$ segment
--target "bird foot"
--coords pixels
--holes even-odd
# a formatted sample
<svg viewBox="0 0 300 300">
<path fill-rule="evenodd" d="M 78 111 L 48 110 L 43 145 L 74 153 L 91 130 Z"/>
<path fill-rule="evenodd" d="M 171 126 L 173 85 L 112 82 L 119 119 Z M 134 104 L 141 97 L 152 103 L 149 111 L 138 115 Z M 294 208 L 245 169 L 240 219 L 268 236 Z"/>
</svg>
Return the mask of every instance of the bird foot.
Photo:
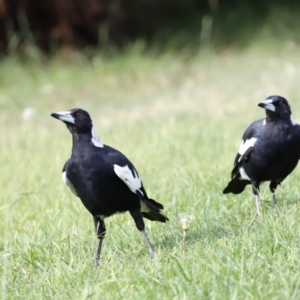
<svg viewBox="0 0 300 300">
<path fill-rule="evenodd" d="M 149 254 L 151 259 L 153 259 L 155 255 L 154 249 L 153 248 L 149 248 Z"/>
<path fill-rule="evenodd" d="M 260 221 L 262 219 L 262 215 L 260 211 L 256 211 L 257 217 Z"/>
<path fill-rule="evenodd" d="M 97 259 L 96 258 L 94 265 L 95 268 L 97 268 L 100 264 L 99 260 Z"/>
<path fill-rule="evenodd" d="M 278 213 L 279 215 L 280 212 L 278 207 L 276 203 L 273 208 L 274 212 Z"/>
</svg>

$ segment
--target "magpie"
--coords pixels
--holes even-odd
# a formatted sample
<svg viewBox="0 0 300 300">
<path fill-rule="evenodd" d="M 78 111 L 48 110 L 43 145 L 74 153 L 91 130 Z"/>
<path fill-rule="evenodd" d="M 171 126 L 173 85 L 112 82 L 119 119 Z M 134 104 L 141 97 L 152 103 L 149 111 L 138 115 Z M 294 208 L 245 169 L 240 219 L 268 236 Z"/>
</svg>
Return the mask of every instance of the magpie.
<svg viewBox="0 0 300 300">
<path fill-rule="evenodd" d="M 102 245 L 106 231 L 104 219 L 118 213 L 129 212 L 134 220 L 136 226 L 143 236 L 148 246 L 151 258 L 154 254 L 154 250 L 146 234 L 143 217 L 153 221 L 165 222 L 169 219 L 161 213 L 163 205 L 149 198 L 136 169 L 127 157 L 117 150 L 104 144 L 95 132 L 91 118 L 88 112 L 79 108 L 74 108 L 68 111 L 63 111 L 52 113 L 51 116 L 64 122 L 72 135 L 73 143 L 71 157 L 65 164 L 62 171 L 62 177 L 64 182 L 75 195 L 80 198 L 85 207 L 93 216 L 95 229 L 99 242 L 96 254 L 95 267 L 99 265 Z"/>
<path fill-rule="evenodd" d="M 266 117 L 254 122 L 248 127 L 243 136 L 238 153 L 235 158 L 234 165 L 231 175 L 231 180 L 223 192 L 224 194 L 229 193 L 237 194 L 242 193 L 246 186 L 251 183 L 255 201 L 257 214 L 260 216 L 260 210 L 259 187 L 262 182 L 270 181 L 269 187 L 272 195 L 272 201 L 274 209 L 278 210 L 278 208 L 275 196 L 275 191 L 278 185 L 291 173 L 298 163 L 300 156 L 300 127 L 292 117 L 290 105 L 286 99 L 277 95 L 273 95 L 268 97 L 257 106 L 264 108 L 266 113 Z"/>
</svg>

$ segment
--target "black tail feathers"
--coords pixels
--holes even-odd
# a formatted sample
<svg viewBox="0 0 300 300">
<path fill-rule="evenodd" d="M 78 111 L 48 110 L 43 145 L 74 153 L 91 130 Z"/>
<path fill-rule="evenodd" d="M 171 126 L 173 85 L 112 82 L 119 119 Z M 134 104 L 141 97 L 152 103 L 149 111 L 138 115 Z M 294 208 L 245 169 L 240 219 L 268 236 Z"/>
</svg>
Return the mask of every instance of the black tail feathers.
<svg viewBox="0 0 300 300">
<path fill-rule="evenodd" d="M 223 194 L 231 193 L 236 194 L 242 193 L 246 186 L 246 185 L 250 184 L 250 182 L 246 180 L 242 180 L 236 177 L 235 177 L 228 183 L 227 187 L 223 190 Z"/>
<path fill-rule="evenodd" d="M 158 210 L 162 210 L 164 209 L 163 205 L 159 203 L 152 199 L 148 198 L 146 201 L 148 205 Z"/>
<path fill-rule="evenodd" d="M 161 213 L 160 210 L 162 210 L 164 208 L 162 204 L 159 203 L 152 199 L 147 198 L 149 199 L 145 199 L 141 200 L 144 201 L 147 205 L 149 207 L 150 211 L 144 212 L 142 210 L 142 216 L 146 218 L 153 221 L 165 222 L 168 221 L 168 218 Z"/>
</svg>

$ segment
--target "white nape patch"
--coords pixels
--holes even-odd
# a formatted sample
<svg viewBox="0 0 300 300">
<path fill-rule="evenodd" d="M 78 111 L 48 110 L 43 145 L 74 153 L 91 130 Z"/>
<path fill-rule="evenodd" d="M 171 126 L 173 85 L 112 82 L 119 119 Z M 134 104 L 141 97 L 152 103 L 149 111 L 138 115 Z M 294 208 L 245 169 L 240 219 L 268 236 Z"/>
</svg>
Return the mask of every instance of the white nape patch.
<svg viewBox="0 0 300 300">
<path fill-rule="evenodd" d="M 92 126 L 92 130 L 91 132 L 92 136 L 92 140 L 91 138 L 92 143 L 95 147 L 99 147 L 103 148 L 104 146 L 103 142 L 101 140 L 97 134 L 93 127 Z"/>
<path fill-rule="evenodd" d="M 266 124 L 266 119 L 264 119 L 263 122 L 263 126 L 267 125 Z"/>
<path fill-rule="evenodd" d="M 135 192 L 138 191 L 143 195 L 143 192 L 139 189 L 142 187 L 142 183 L 135 170 L 133 170 L 134 174 L 134 177 L 131 170 L 129 169 L 128 165 L 122 167 L 118 165 L 114 164 L 114 170 L 116 174 L 128 187 L 133 193 L 137 193 Z"/>
<path fill-rule="evenodd" d="M 58 117 L 59 120 L 74 124 L 75 124 L 75 120 L 73 116 L 72 116 L 70 111 L 61 111 L 59 112 L 55 112 L 55 113 Z"/>
<path fill-rule="evenodd" d="M 77 192 L 75 188 L 71 182 L 68 178 L 65 170 L 62 174 L 62 179 L 65 184 L 70 190 L 74 195 L 78 196 Z"/>
<path fill-rule="evenodd" d="M 298 124 L 294 118 L 293 118 L 291 114 L 290 119 L 293 126 L 294 124 L 294 126 Z"/>
<path fill-rule="evenodd" d="M 249 180 L 250 180 L 249 176 L 247 175 L 243 167 L 242 166 L 239 170 L 240 174 L 242 179 Z"/>
<path fill-rule="evenodd" d="M 238 153 L 242 156 L 249 148 L 254 146 L 257 140 L 257 138 L 253 137 L 252 138 L 244 141 L 245 140 L 242 140 L 240 146 L 239 151 Z"/>
</svg>

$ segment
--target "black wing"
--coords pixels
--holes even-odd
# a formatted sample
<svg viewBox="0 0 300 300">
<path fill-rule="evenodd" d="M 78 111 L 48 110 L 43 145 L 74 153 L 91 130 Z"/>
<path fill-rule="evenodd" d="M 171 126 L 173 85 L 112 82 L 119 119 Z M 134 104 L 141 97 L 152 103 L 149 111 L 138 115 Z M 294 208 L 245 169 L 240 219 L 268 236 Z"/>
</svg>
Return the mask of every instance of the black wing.
<svg viewBox="0 0 300 300">
<path fill-rule="evenodd" d="M 127 185 L 130 190 L 138 196 L 138 198 L 148 207 L 144 210 L 142 204 L 141 211 L 143 216 L 151 220 L 155 220 L 163 222 L 169 220 L 159 211 L 163 209 L 163 205 L 148 197 L 148 196 L 136 169 L 126 156 L 120 152 L 108 146 L 105 146 L 107 151 L 107 156 L 111 164 L 114 169 L 117 176 Z"/>
</svg>

